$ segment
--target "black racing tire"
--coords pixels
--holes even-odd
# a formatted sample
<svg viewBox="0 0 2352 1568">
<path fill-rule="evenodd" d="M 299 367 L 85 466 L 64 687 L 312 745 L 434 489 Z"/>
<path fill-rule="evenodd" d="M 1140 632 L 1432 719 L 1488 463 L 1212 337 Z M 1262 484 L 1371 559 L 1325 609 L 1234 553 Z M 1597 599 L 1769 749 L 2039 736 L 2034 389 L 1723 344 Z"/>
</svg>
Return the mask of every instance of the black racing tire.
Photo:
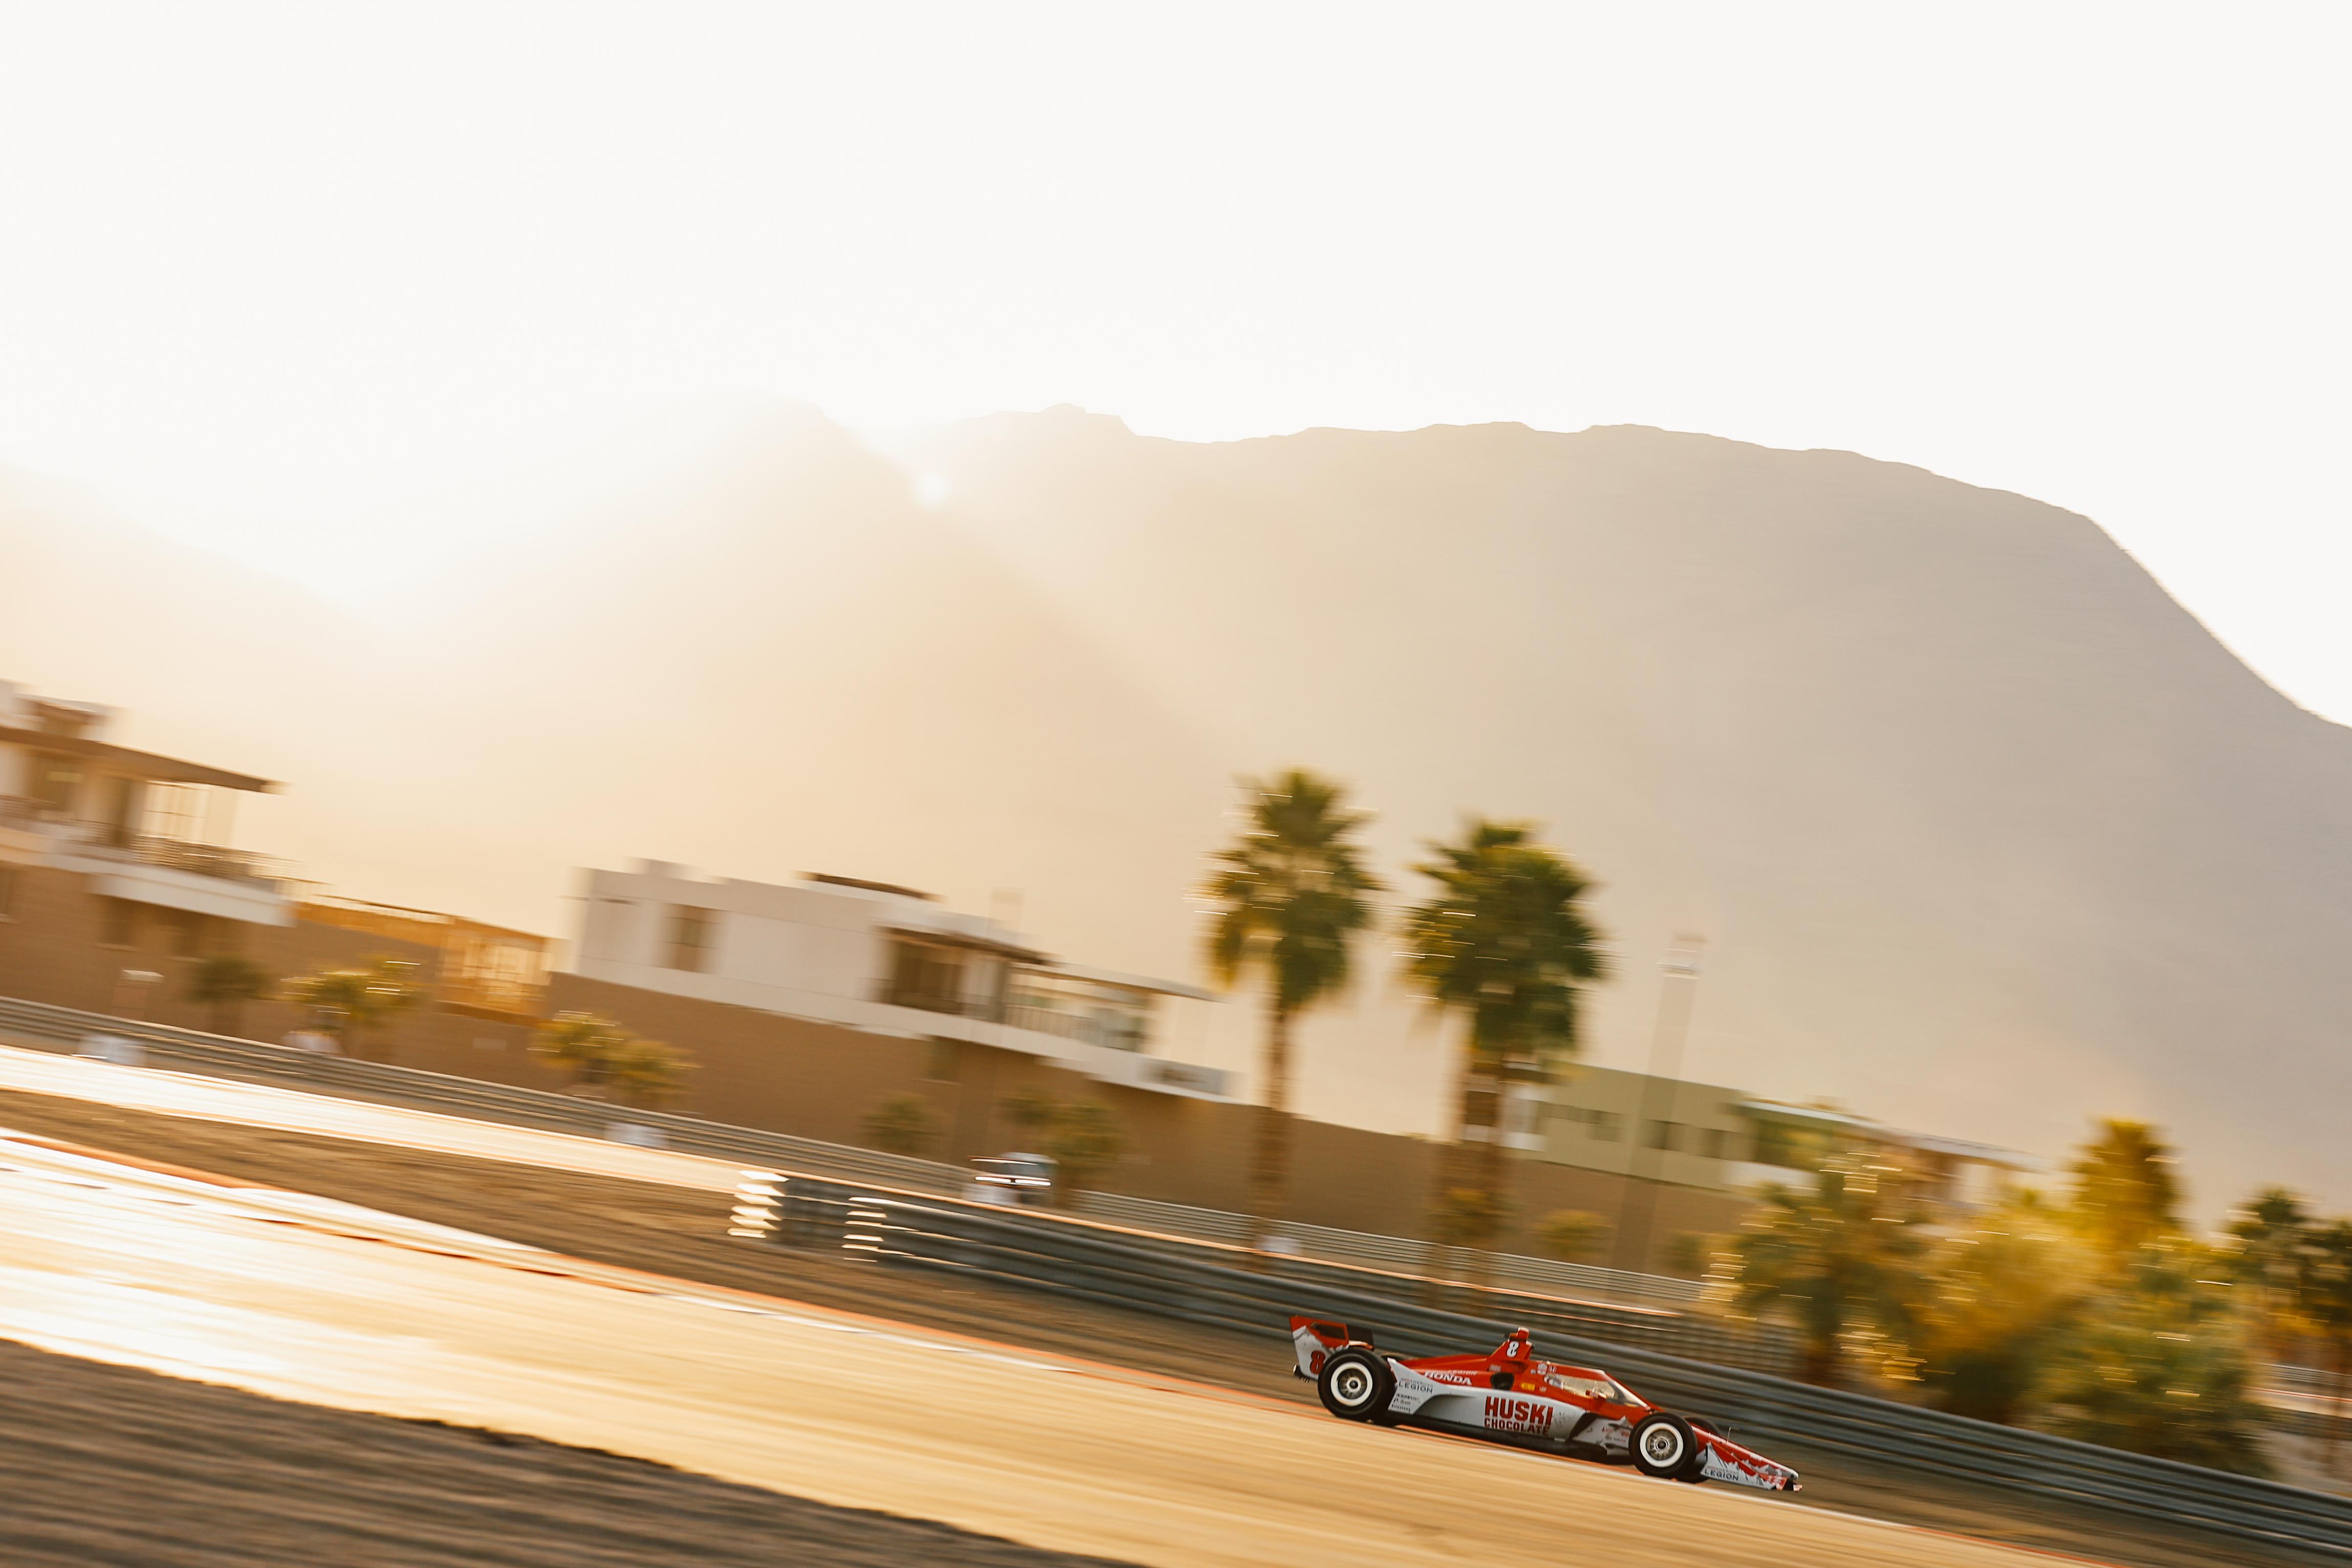
<svg viewBox="0 0 2352 1568">
<path fill-rule="evenodd" d="M 1384 1416 L 1394 1390 L 1394 1375 L 1382 1358 L 1371 1351 L 1351 1346 L 1328 1355 L 1317 1379 L 1318 1396 L 1328 1412 L 1345 1420 L 1371 1421 Z"/>
<path fill-rule="evenodd" d="M 1699 1441 L 1690 1424 L 1680 1416 L 1654 1411 L 1640 1419 L 1632 1431 L 1629 1447 L 1635 1467 L 1643 1475 L 1660 1479 L 1696 1479 L 1704 1457 Z"/>
</svg>

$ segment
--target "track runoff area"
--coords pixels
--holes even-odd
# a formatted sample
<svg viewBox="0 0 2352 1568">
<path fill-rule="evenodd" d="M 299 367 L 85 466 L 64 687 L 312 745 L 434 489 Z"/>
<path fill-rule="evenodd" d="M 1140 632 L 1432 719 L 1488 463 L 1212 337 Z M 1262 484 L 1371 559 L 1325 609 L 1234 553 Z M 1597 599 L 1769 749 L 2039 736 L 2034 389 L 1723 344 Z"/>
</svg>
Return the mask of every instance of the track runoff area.
<svg viewBox="0 0 2352 1568">
<path fill-rule="evenodd" d="M 387 1215 L 130 1166 L 23 1140 L 0 1140 L 0 1222 L 12 1244 L 0 1264 L 0 1335 L 51 1350 L 335 1407 L 485 1426 L 625 1454 L 830 1503 L 925 1518 L 1039 1546 L 1146 1564 L 1557 1563 L 1564 1555 L 1639 1563 L 2012 1565 L 2053 1561 L 2041 1553 L 1452 1438 L 1337 1422 L 1311 1407 L 842 1312 L 605 1268 Z M 110 1085 L 156 1099 L 203 1094 L 218 1120 L 241 1086 L 111 1068 L 76 1076 L 84 1099 Z M 419 1115 L 327 1100 L 339 1136 L 367 1136 L 348 1120 Z M 307 1113 L 281 1090 L 256 1089 L 266 1125 Z M 553 1134 L 524 1135 L 584 1148 L 551 1155 L 652 1154 Z"/>
</svg>

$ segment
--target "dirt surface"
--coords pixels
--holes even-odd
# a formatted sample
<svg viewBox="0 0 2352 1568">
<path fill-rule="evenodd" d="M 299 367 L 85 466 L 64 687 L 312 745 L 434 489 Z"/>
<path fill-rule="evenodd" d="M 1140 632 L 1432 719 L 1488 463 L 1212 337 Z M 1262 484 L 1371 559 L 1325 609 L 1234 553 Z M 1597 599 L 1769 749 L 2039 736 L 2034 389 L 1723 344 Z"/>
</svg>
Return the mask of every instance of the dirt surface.
<svg viewBox="0 0 2352 1568">
<path fill-rule="evenodd" d="M 787 1251 L 725 1237 L 725 1201 L 720 1194 L 135 1111 L 87 1101 L 0 1091 L 0 1125 L 260 1184 L 286 1186 L 611 1264 L 854 1310 L 1056 1352 L 1187 1377 L 1286 1400 L 1311 1402 L 1311 1390 L 1289 1376 L 1280 1340 L 1210 1331 L 1040 1295 L 957 1284 L 836 1258 Z M 1806 1500 L 1822 1507 L 2094 1559 L 2155 1568 L 2191 1568 L 2218 1562 L 2307 1563 L 2324 1559 L 2193 1532 L 2153 1530 L 2105 1510 L 2077 1510 L 1775 1443 L 1771 1450 L 1806 1473 Z M 641 1561 L 732 1561 L 718 1557 Z"/>
<path fill-rule="evenodd" d="M 167 1568 L 246 1568 L 257 1563 L 573 1568 L 801 1563 L 886 1568 L 1101 1568 L 1106 1560 L 1042 1551 L 934 1523 L 823 1504 L 623 1457 L 485 1430 L 336 1411 L 60 1356 L 0 1341 L 0 1386 L 5 1386 L 8 1419 L 0 1425 L 0 1468 L 8 1500 L 0 1511 L 0 1560 L 13 1565 L 132 1563 Z"/>
</svg>

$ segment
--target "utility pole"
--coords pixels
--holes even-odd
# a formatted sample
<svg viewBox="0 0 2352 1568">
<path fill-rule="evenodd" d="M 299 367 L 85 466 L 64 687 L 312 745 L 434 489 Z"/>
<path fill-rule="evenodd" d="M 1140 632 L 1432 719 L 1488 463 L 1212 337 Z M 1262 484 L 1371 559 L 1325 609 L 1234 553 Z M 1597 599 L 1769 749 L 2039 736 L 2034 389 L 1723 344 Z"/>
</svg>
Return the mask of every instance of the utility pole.
<svg viewBox="0 0 2352 1568">
<path fill-rule="evenodd" d="M 1642 1272 L 1646 1265 L 1656 1200 L 1656 1190 L 1698 973 L 1703 938 L 1677 935 L 1661 963 L 1662 988 L 1647 1078 L 1631 1137 L 1626 1184 L 1612 1256 L 1614 1268 Z M 1651 1141 L 1651 1128 L 1660 1129 L 1655 1145 Z"/>
</svg>

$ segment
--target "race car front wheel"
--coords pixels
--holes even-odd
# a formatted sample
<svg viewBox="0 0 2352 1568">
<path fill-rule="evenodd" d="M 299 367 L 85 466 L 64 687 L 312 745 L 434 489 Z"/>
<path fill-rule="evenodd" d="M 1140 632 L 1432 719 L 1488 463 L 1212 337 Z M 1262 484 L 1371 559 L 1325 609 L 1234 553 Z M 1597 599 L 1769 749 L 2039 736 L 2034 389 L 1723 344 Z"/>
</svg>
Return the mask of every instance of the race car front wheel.
<svg viewBox="0 0 2352 1568">
<path fill-rule="evenodd" d="M 1328 1356 L 1318 1379 L 1318 1393 L 1328 1411 L 1346 1420 L 1374 1420 L 1385 1413 L 1394 1388 L 1394 1375 L 1381 1357 L 1361 1348 L 1348 1348 Z"/>
<path fill-rule="evenodd" d="M 1652 1412 L 1636 1425 L 1631 1436 L 1630 1449 L 1635 1467 L 1644 1475 L 1664 1479 L 1695 1479 L 1702 1458 L 1697 1439 L 1690 1424 L 1681 1417 L 1663 1412 Z"/>
</svg>

